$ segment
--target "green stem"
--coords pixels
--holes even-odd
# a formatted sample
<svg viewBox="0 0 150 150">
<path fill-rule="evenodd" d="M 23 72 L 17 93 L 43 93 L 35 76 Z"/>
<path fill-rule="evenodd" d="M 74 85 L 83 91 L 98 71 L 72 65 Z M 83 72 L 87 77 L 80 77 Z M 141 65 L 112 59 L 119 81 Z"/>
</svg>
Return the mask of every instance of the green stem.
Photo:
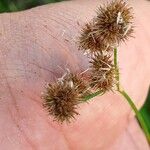
<svg viewBox="0 0 150 150">
<path fill-rule="evenodd" d="M 118 91 L 120 94 L 124 96 L 124 97 L 128 102 L 131 107 L 135 113 L 138 120 L 142 128 L 149 143 L 150 143 L 150 134 L 146 124 L 142 115 L 138 110 L 137 108 L 130 97 L 129 96 L 123 89 L 122 91 Z"/>
<path fill-rule="evenodd" d="M 100 91 L 96 91 L 98 92 L 95 92 L 91 94 L 87 95 L 89 96 L 84 97 L 84 100 L 82 101 L 87 101 L 101 94 L 104 94 Z"/>
<path fill-rule="evenodd" d="M 116 82 L 117 90 L 120 90 L 120 82 L 119 84 L 120 80 L 119 73 L 118 62 L 117 57 L 118 59 L 117 54 L 118 56 L 117 49 L 118 48 L 114 48 L 114 65 L 116 73 L 116 78 L 117 84 Z"/>
<path fill-rule="evenodd" d="M 120 90 L 120 83 L 119 70 L 118 66 L 117 53 L 117 48 L 115 48 L 114 51 L 114 65 L 116 72 L 116 76 L 117 84 L 116 82 L 117 90 L 127 101 L 131 107 L 133 111 L 134 111 L 137 118 L 144 132 L 147 139 L 148 143 L 150 143 L 150 134 L 148 130 L 147 126 L 142 115 L 138 110 L 133 101 L 129 96 L 124 90 Z"/>
</svg>

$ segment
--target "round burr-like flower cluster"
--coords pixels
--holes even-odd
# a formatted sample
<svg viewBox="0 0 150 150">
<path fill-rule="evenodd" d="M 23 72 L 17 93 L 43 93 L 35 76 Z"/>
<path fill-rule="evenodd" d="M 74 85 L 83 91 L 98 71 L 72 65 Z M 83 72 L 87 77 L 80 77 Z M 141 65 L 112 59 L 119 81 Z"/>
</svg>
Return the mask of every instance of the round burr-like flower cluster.
<svg viewBox="0 0 150 150">
<path fill-rule="evenodd" d="M 101 41 L 103 40 L 99 38 L 101 37 L 97 37 L 96 34 L 96 30 L 94 28 L 94 24 L 90 23 L 89 24 L 87 23 L 83 28 L 81 34 L 81 36 L 79 38 L 79 49 L 84 50 L 82 51 L 89 53 L 87 54 L 93 53 L 99 51 L 101 52 L 105 50 L 108 51 L 110 51 L 112 48 L 108 45 L 105 44 Z"/>
<path fill-rule="evenodd" d="M 115 0 L 115 1 L 108 3 L 104 6 L 100 6 L 97 11 L 97 16 L 89 23 L 84 26 L 81 32 L 81 34 L 79 38 L 79 49 L 82 49 L 83 51 L 92 54 L 90 55 L 91 61 L 90 60 L 91 76 L 91 82 L 90 84 L 92 88 L 105 92 L 111 90 L 113 90 L 116 83 L 116 71 L 113 63 L 111 55 L 113 51 L 119 43 L 128 39 L 128 37 L 132 36 L 133 30 L 132 22 L 133 18 L 132 12 L 132 8 L 127 5 L 125 1 L 121 0 Z"/>
<path fill-rule="evenodd" d="M 91 76 L 91 80 L 90 84 L 93 89 L 99 89 L 102 93 L 103 91 L 103 93 L 107 91 L 112 90 L 113 86 L 114 88 L 115 82 L 115 69 L 112 62 L 111 57 L 110 55 L 104 55 L 103 53 L 103 55 L 99 53 L 95 54 L 94 53 L 94 57 L 93 55 L 90 62 L 91 66 L 90 67 L 92 72 Z"/>
<path fill-rule="evenodd" d="M 118 69 L 113 61 L 112 54 L 113 51 L 120 42 L 127 40 L 131 36 L 133 32 L 132 19 L 133 19 L 132 12 L 132 8 L 127 5 L 123 0 L 115 0 L 115 1 L 108 3 L 102 7 L 101 5 L 97 11 L 97 15 L 90 23 L 86 23 L 81 32 L 80 36 L 78 40 L 79 44 L 79 49 L 90 56 L 89 58 L 90 70 L 89 68 L 90 74 L 88 80 L 81 77 L 81 74 L 75 75 L 77 74 L 70 73 L 70 71 L 65 74 L 54 83 L 48 85 L 45 92 L 43 96 L 44 102 L 43 106 L 48 110 L 49 114 L 53 116 L 55 121 L 56 120 L 60 122 L 69 121 L 77 115 L 79 114 L 77 109 L 80 102 L 83 102 L 90 97 L 92 97 L 91 91 L 102 93 L 112 90 L 116 87 L 118 82 L 117 77 Z"/>
<path fill-rule="evenodd" d="M 81 32 L 81 34 L 79 38 L 79 47 L 85 51 L 89 51 L 92 53 L 98 51 L 112 51 L 112 49 L 122 41 L 124 41 L 128 39 L 128 37 L 132 36 L 133 30 L 132 22 L 133 18 L 132 11 L 132 7 L 130 7 L 122 0 L 116 0 L 114 1 L 109 3 L 109 4 L 102 6 L 99 7 L 97 11 L 97 15 L 91 22 L 86 24 L 83 28 Z"/>
<path fill-rule="evenodd" d="M 97 11 L 97 16 L 95 19 L 95 23 L 94 27 L 96 31 L 95 34 L 95 35 L 98 39 L 99 36 L 101 41 L 101 39 L 105 40 L 103 42 L 110 45 L 118 44 L 122 41 L 124 41 L 129 37 L 132 35 L 133 31 L 132 21 L 133 19 L 132 11 L 132 7 L 128 7 L 126 3 L 127 2 L 125 2 L 121 0 L 117 0 L 119 1 L 114 1 L 107 5 L 103 7 L 101 6 Z"/>
<path fill-rule="evenodd" d="M 43 95 L 44 102 L 43 106 L 48 110 L 49 114 L 53 116 L 54 118 L 54 120 L 56 120 L 62 123 L 64 121 L 68 121 L 68 122 L 77 115 L 79 114 L 77 111 L 78 104 L 82 101 L 83 96 L 84 96 L 89 93 L 89 92 L 86 85 L 82 79 L 82 78 L 77 75 L 75 75 L 71 73 L 67 73 L 66 75 L 61 78 L 59 78 L 57 82 L 53 84 L 48 84 L 46 91 Z"/>
</svg>

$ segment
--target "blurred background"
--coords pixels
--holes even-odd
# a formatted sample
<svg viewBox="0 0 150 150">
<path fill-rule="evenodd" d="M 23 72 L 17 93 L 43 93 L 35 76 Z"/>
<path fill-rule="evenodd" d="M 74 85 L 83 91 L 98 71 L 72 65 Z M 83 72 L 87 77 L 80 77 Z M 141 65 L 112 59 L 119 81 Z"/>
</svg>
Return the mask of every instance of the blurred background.
<svg viewBox="0 0 150 150">
<path fill-rule="evenodd" d="M 31 8 L 37 6 L 46 4 L 51 3 L 63 1 L 64 0 L 0 0 L 0 13 L 6 12 L 10 12 L 19 11 Z M 143 107 L 141 108 L 140 113 L 143 115 L 145 120 L 149 127 L 149 133 L 150 131 L 150 89 L 149 91 L 149 95 L 148 93 L 147 99 Z"/>
<path fill-rule="evenodd" d="M 31 8 L 36 6 L 45 4 L 50 3 L 59 2 L 63 0 L 0 0 L 0 10 L 1 14 L 3 12 L 8 12 L 19 11 Z"/>
</svg>

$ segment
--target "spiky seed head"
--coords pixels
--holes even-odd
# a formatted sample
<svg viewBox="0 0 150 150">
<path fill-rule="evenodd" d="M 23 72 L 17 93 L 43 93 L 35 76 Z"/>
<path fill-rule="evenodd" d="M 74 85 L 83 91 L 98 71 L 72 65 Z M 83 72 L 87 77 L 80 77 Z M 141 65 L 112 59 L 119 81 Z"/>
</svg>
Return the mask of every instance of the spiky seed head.
<svg viewBox="0 0 150 150">
<path fill-rule="evenodd" d="M 83 50 L 85 52 L 93 53 L 98 51 L 102 52 L 100 51 L 109 51 L 113 49 L 109 46 L 110 45 L 104 44 L 104 42 L 99 38 L 101 37 L 97 37 L 96 34 L 97 31 L 94 28 L 94 23 L 87 23 L 83 28 L 81 32 L 81 34 L 79 38 L 79 49 Z"/>
<path fill-rule="evenodd" d="M 103 92 L 104 92 L 108 91 L 113 90 L 115 83 L 115 71 L 111 58 L 111 56 L 107 54 L 105 55 L 104 55 L 97 53 L 97 55 L 96 53 L 90 62 L 91 66 L 90 65 L 91 69 L 91 81 L 90 83 L 91 87 L 95 89 L 95 90 L 99 90 Z"/>
<path fill-rule="evenodd" d="M 112 61 L 111 54 L 107 53 L 103 54 L 99 53 L 94 53 L 94 54 L 91 58 L 90 63 L 89 61 L 90 65 L 90 68 L 94 71 L 104 70 L 108 70 L 108 69 L 113 67 L 113 62 Z"/>
<path fill-rule="evenodd" d="M 124 0 L 116 0 L 112 2 L 111 2 L 105 6 L 101 6 L 97 11 L 97 17 L 95 18 L 95 22 L 94 29 L 92 30 L 96 30 L 96 32 L 95 36 L 98 40 L 100 37 L 100 41 L 102 38 L 104 41 L 104 43 L 106 43 L 110 45 L 118 44 L 122 41 L 124 41 L 129 38 L 128 37 L 132 36 L 133 31 L 133 27 L 132 24 L 133 18 L 132 7 L 129 7 Z"/>
<path fill-rule="evenodd" d="M 86 92 L 86 85 L 83 84 L 85 83 L 80 80 L 77 75 L 75 75 L 67 73 L 62 79 L 57 81 L 57 82 L 48 85 L 44 94 L 43 95 L 44 102 L 43 106 L 47 109 L 48 113 L 53 116 L 55 121 L 61 122 L 61 123 L 65 121 L 70 122 L 71 119 L 75 118 L 76 115 L 80 115 L 79 114 L 77 111 L 78 104 L 82 101 L 83 96 Z"/>
<path fill-rule="evenodd" d="M 69 73 L 66 77 L 65 75 L 64 81 L 65 80 L 68 82 L 72 82 L 75 89 L 81 96 L 82 97 L 84 97 L 91 93 L 89 88 L 88 83 L 84 78 L 82 75 L 78 74 Z"/>
<path fill-rule="evenodd" d="M 102 91 L 103 93 L 107 91 L 113 90 L 115 83 L 115 76 L 114 72 L 115 72 L 113 68 L 109 69 L 111 70 L 105 71 L 97 71 L 92 73 L 91 82 L 91 86 L 93 89 Z"/>
</svg>

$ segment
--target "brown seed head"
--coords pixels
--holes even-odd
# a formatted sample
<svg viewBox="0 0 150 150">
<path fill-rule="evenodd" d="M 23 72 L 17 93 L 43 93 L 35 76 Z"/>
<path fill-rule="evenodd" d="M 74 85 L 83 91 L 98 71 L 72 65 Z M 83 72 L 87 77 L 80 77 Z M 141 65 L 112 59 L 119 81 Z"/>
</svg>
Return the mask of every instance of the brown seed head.
<svg viewBox="0 0 150 150">
<path fill-rule="evenodd" d="M 48 85 L 45 93 L 43 96 L 44 102 L 43 106 L 48 110 L 49 114 L 53 116 L 55 120 L 62 122 L 66 121 L 70 122 L 71 119 L 74 118 L 76 117 L 74 116 L 79 114 L 77 111 L 78 104 L 82 101 L 83 96 L 86 92 L 86 85 L 83 84 L 85 83 L 80 80 L 77 75 L 70 74 L 66 74 L 63 78 L 59 79 L 56 83 Z"/>
<path fill-rule="evenodd" d="M 68 75 L 64 77 L 65 80 L 69 82 L 72 82 L 76 91 L 78 91 L 78 93 L 82 96 L 80 97 L 88 96 L 86 95 L 90 94 L 90 90 L 88 90 L 88 82 L 86 82 L 86 81 L 83 77 L 82 75 L 72 74 L 74 73 L 69 73 Z"/>
<path fill-rule="evenodd" d="M 95 54 L 90 63 L 91 63 L 91 84 L 90 84 L 92 88 L 96 89 L 97 90 L 101 90 L 99 91 L 105 92 L 111 90 L 113 90 L 113 88 L 115 84 L 115 71 L 111 58 L 111 56 L 107 54 L 105 55 L 103 55 L 98 53 L 96 54 Z"/>
<path fill-rule="evenodd" d="M 99 38 L 104 40 L 104 43 L 106 43 L 110 45 L 112 45 L 120 43 L 121 41 L 125 41 L 126 39 L 132 35 L 133 31 L 132 21 L 133 19 L 132 7 L 128 7 L 126 3 L 122 0 L 116 0 L 112 2 L 106 5 L 107 6 L 99 7 L 99 8 L 97 12 L 97 18 L 96 16 L 95 21 L 94 30 L 98 31 L 95 33 L 96 38 L 100 39 Z"/>
<path fill-rule="evenodd" d="M 109 53 L 103 54 L 99 53 L 95 53 L 91 58 L 90 65 L 91 63 L 90 69 L 91 67 L 93 71 L 106 70 L 107 70 L 113 67 L 113 64 L 111 56 Z"/>
<path fill-rule="evenodd" d="M 94 23 L 89 23 L 89 24 L 87 23 L 83 28 L 81 34 L 79 38 L 79 49 L 83 50 L 85 52 L 93 53 L 98 51 L 102 52 L 100 51 L 109 51 L 113 49 L 109 46 L 105 44 L 104 43 L 100 38 L 101 37 L 97 37 L 96 34 L 97 30 L 94 29 Z"/>
</svg>

